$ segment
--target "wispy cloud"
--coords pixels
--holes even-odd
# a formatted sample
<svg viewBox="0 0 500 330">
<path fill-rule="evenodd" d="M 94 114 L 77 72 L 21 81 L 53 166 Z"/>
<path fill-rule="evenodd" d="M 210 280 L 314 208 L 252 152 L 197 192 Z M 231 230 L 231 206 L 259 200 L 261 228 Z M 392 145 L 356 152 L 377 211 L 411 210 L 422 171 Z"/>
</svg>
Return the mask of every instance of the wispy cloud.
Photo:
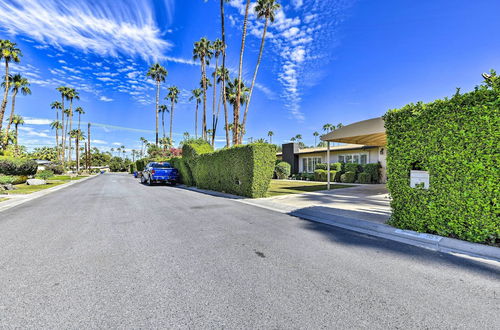
<svg viewBox="0 0 500 330">
<path fill-rule="evenodd" d="M 157 1 L 150 0 L 138 1 L 133 0 L 116 2 L 110 1 L 52 0 L 32 0 L 28 1 L 12 0 L 0 0 L 0 19 L 3 28 L 11 34 L 21 34 L 31 37 L 44 45 L 48 44 L 61 48 L 69 46 L 88 52 L 93 52 L 98 54 L 115 56 L 119 54 L 138 56 L 145 58 L 160 58 L 171 47 L 170 43 L 161 37 L 162 33 L 156 24 L 154 6 L 164 6 L 164 10 L 172 11 L 173 0 Z"/>
<path fill-rule="evenodd" d="M 114 100 L 105 96 L 101 96 L 99 100 L 105 102 L 110 102 Z"/>
</svg>

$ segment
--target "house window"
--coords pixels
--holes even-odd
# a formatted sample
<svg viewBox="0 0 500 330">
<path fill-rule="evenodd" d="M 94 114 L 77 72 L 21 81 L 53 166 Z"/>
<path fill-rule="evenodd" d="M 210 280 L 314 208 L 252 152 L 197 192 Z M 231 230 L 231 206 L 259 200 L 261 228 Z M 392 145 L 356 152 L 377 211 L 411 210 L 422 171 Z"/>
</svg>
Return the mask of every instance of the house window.
<svg viewBox="0 0 500 330">
<path fill-rule="evenodd" d="M 322 162 L 322 161 L 321 157 L 305 157 L 307 158 L 302 158 L 302 171 L 306 173 L 313 173 L 317 164 Z"/>
<path fill-rule="evenodd" d="M 368 162 L 368 155 L 367 153 L 363 153 L 361 154 L 351 154 L 339 155 L 338 157 L 338 161 L 341 162 L 348 163 L 367 164 Z"/>
<path fill-rule="evenodd" d="M 345 156 L 343 155 L 339 155 L 338 158 L 338 162 L 344 163 L 345 161 Z"/>
</svg>

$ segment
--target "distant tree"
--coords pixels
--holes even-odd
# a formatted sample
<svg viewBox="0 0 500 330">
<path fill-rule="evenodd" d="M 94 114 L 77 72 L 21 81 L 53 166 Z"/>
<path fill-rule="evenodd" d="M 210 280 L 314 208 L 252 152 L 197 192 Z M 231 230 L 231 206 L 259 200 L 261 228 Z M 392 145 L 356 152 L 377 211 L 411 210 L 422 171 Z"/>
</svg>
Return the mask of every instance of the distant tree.
<svg viewBox="0 0 500 330">
<path fill-rule="evenodd" d="M 317 137 L 319 136 L 319 132 L 315 131 L 313 134 L 313 135 L 315 139 L 314 147 L 315 146 L 317 146 Z"/>
<path fill-rule="evenodd" d="M 59 139 L 58 133 L 61 128 L 62 130 L 62 125 L 60 121 L 56 120 L 58 121 L 55 121 L 51 122 L 50 126 L 53 130 L 54 128 L 56 132 L 55 138 L 56 136 L 56 143 L 55 147 L 57 151 L 58 157 L 59 155 L 59 147 L 58 143 Z"/>
<path fill-rule="evenodd" d="M 199 89 L 194 89 L 191 91 L 192 95 L 190 98 L 190 102 L 191 100 L 195 100 L 196 101 L 195 120 L 195 138 L 198 138 L 198 109 L 199 105 L 202 101 L 202 99 L 201 97 L 203 93 L 202 89 L 201 89 L 197 88 Z"/>
<path fill-rule="evenodd" d="M 156 63 L 150 67 L 147 73 L 147 77 L 148 77 L 155 81 L 156 85 L 156 105 L 155 109 L 156 125 L 156 147 L 159 143 L 159 126 L 158 122 L 160 90 L 160 84 L 165 81 L 168 73 L 166 69 L 158 63 Z"/>
<path fill-rule="evenodd" d="M 274 134 L 274 132 L 272 131 L 268 131 L 267 135 L 269 138 L 269 143 L 272 144 L 272 137 Z"/>
<path fill-rule="evenodd" d="M 16 97 L 19 92 L 23 95 L 30 95 L 31 91 L 29 87 L 30 85 L 29 81 L 25 78 L 19 74 L 12 75 L 14 76 L 9 76 L 9 82 L 4 82 L 1 84 L 3 88 L 7 88 L 8 84 L 11 88 L 12 93 L 11 106 L 11 111 L 7 127 L 7 134 L 5 137 L 3 143 L 5 147 L 9 143 L 7 138 L 11 123 L 13 119 L 15 112 Z"/>
<path fill-rule="evenodd" d="M 24 121 L 23 117 L 22 117 L 18 115 L 14 115 L 14 116 L 11 122 L 15 127 L 15 144 L 16 150 L 18 147 L 18 136 L 19 138 L 18 131 L 18 126 L 20 125 L 24 125 L 25 122 Z"/>
<path fill-rule="evenodd" d="M 213 54 L 211 44 L 209 40 L 204 37 L 197 42 L 195 42 L 193 52 L 193 59 L 200 60 L 201 66 L 201 78 L 203 94 L 203 106 L 202 129 L 202 137 L 206 140 L 207 136 L 206 135 L 207 126 L 206 128 L 206 104 L 207 96 L 206 98 L 207 88 L 206 65 L 209 65 L 210 59 Z"/>
<path fill-rule="evenodd" d="M 0 131 L 1 131 L 8 98 L 8 94 L 10 89 L 9 68 L 9 62 L 20 62 L 20 58 L 22 57 L 22 53 L 20 49 L 17 48 L 17 44 L 12 42 L 8 40 L 0 40 L 0 60 L 3 59 L 5 63 L 5 77 L 4 82 L 6 82 L 5 86 L 4 91 L 3 99 L 0 108 Z"/>
<path fill-rule="evenodd" d="M 168 88 L 168 94 L 166 98 L 170 100 L 171 101 L 170 112 L 170 131 L 169 138 L 172 143 L 173 140 L 173 120 L 175 104 L 178 102 L 178 96 L 180 92 L 177 86 L 172 86 Z"/>
<path fill-rule="evenodd" d="M 165 112 L 168 113 L 169 111 L 167 105 L 162 104 L 162 105 L 159 106 L 159 113 L 161 113 L 162 119 L 162 124 L 163 138 L 165 138 L 165 125 L 164 118 Z"/>
<path fill-rule="evenodd" d="M 78 128 L 80 131 L 81 115 L 85 114 L 85 113 L 84 109 L 80 106 L 76 108 L 75 111 L 76 112 L 78 113 Z"/>
</svg>

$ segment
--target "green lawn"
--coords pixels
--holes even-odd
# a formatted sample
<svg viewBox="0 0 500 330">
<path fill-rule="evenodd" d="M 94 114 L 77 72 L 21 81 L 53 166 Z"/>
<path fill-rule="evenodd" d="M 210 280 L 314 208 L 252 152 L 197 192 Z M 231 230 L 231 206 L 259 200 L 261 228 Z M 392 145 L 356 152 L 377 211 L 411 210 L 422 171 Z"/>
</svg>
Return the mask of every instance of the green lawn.
<svg viewBox="0 0 500 330">
<path fill-rule="evenodd" d="M 327 189 L 327 184 L 319 183 L 315 182 L 299 181 L 275 180 L 271 180 L 270 188 L 267 193 L 268 197 L 281 195 L 292 194 L 299 194 L 301 193 L 318 191 Z M 335 189 L 353 187 L 350 185 L 331 184 L 330 188 Z"/>
<path fill-rule="evenodd" d="M 21 184 L 15 185 L 16 190 L 7 191 L 7 195 L 18 194 L 29 194 L 38 191 L 46 189 L 60 185 L 70 181 L 78 180 L 87 177 L 85 176 L 72 177 L 68 175 L 60 175 L 52 177 L 48 180 L 46 185 L 40 185 L 30 186 L 26 184 Z"/>
<path fill-rule="evenodd" d="M 72 177 L 68 175 L 58 175 L 53 177 L 52 177 L 48 180 L 51 181 L 66 181 L 77 180 L 87 177 L 85 176 L 78 176 Z"/>
</svg>

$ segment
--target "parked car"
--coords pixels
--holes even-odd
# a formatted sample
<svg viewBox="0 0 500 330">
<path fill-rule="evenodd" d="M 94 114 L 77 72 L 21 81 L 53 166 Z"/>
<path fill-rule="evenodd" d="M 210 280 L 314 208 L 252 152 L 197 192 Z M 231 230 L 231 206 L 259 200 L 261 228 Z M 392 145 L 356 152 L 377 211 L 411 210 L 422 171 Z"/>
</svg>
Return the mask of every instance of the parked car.
<svg viewBox="0 0 500 330">
<path fill-rule="evenodd" d="M 156 183 L 169 183 L 174 186 L 176 185 L 179 180 L 178 170 L 172 167 L 170 163 L 166 162 L 149 162 L 146 166 L 142 172 L 140 179 L 141 183 L 145 183 L 149 185 Z"/>
</svg>

